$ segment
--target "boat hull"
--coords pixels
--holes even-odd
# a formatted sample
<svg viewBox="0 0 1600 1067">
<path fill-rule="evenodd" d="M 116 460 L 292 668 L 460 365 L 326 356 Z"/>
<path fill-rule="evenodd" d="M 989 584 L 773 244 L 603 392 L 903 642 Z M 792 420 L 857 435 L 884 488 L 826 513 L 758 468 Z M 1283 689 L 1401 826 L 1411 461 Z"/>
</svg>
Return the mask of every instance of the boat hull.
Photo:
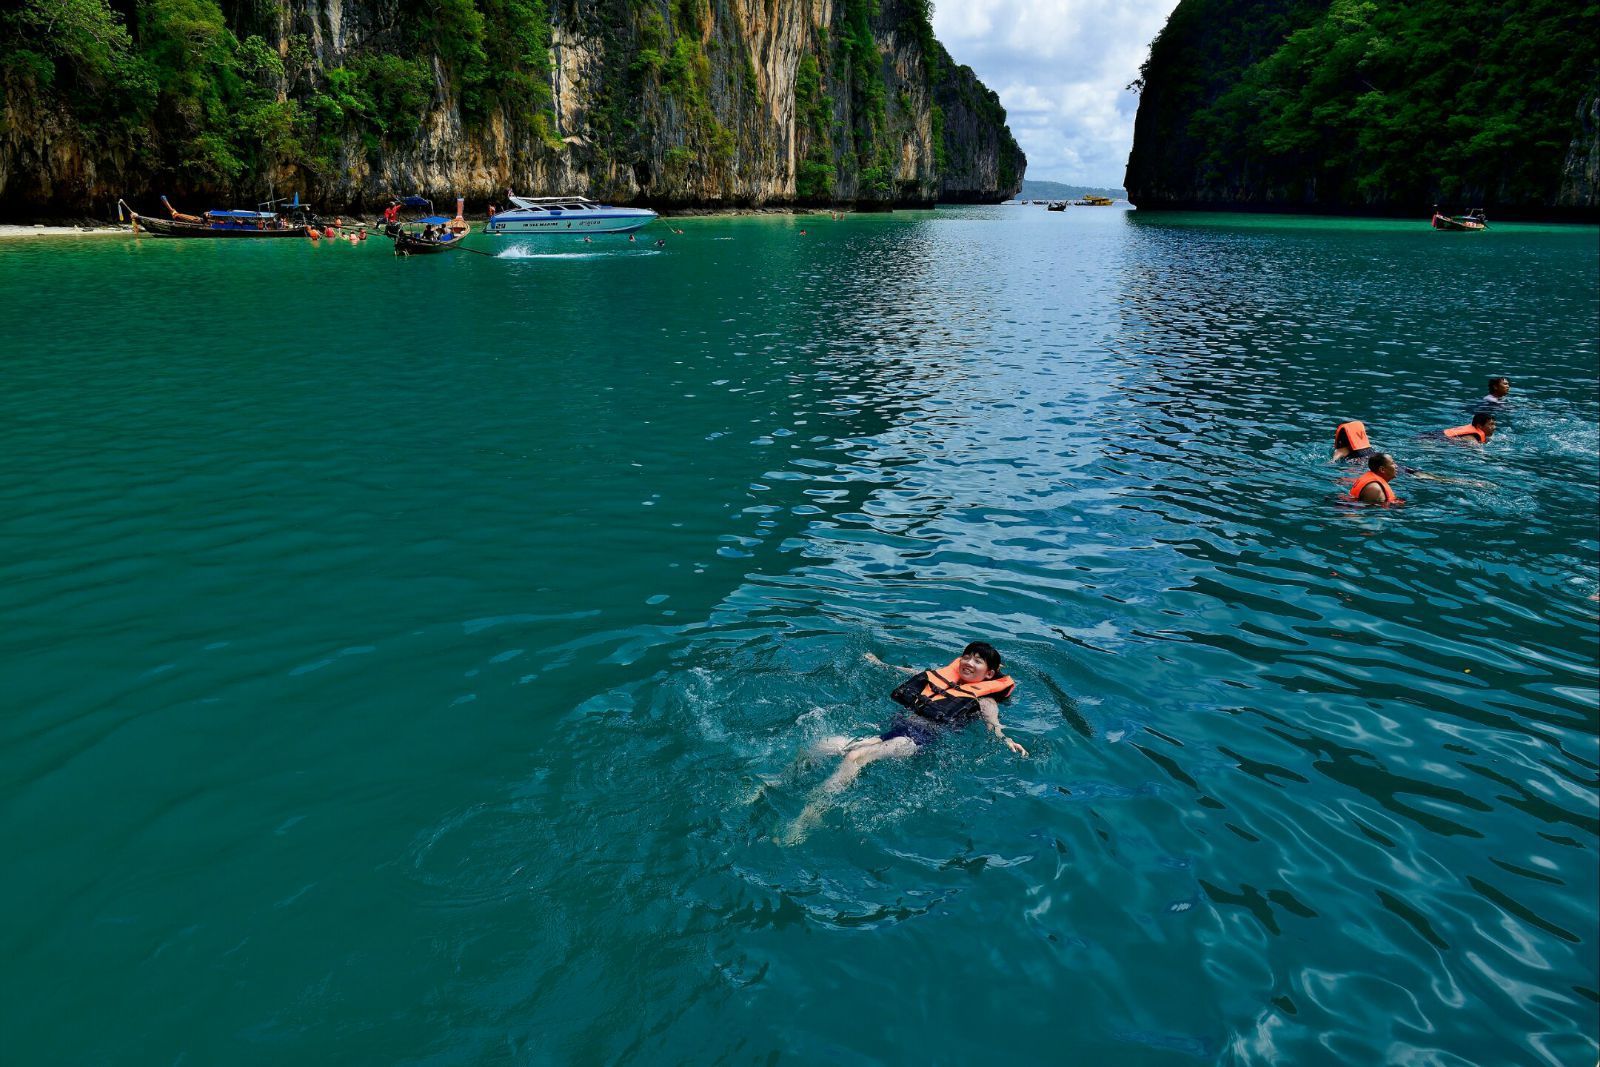
<svg viewBox="0 0 1600 1067">
<path fill-rule="evenodd" d="M 657 213 L 643 209 L 626 209 L 627 213 L 577 212 L 535 212 L 509 211 L 501 213 L 490 220 L 484 232 L 492 236 L 513 238 L 528 237 L 567 237 L 633 233 L 657 219 Z"/>
<path fill-rule="evenodd" d="M 203 223 L 193 223 L 155 218 L 138 214 L 132 214 L 135 232 L 145 232 L 158 237 L 210 239 L 306 239 L 309 235 L 303 226 L 278 229 L 220 228 Z"/>
<path fill-rule="evenodd" d="M 1454 232 L 1466 232 L 1481 231 L 1487 228 L 1485 223 L 1475 220 L 1434 214 L 1431 224 L 1433 229 Z"/>
<path fill-rule="evenodd" d="M 393 239 L 395 255 L 418 255 L 439 254 L 456 250 L 462 243 L 462 237 L 455 237 L 448 241 L 427 241 L 415 236 L 403 234 Z"/>
</svg>

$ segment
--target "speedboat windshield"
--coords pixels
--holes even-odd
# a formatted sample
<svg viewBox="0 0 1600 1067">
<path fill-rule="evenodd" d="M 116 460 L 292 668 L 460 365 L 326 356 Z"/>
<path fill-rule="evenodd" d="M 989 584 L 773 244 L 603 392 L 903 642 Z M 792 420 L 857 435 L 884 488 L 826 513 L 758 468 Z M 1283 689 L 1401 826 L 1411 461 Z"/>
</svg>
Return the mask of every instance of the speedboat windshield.
<svg viewBox="0 0 1600 1067">
<path fill-rule="evenodd" d="M 600 206 L 596 202 L 580 196 L 531 198 L 512 195 L 508 198 L 520 208 L 537 211 L 542 210 L 597 210 Z"/>
</svg>

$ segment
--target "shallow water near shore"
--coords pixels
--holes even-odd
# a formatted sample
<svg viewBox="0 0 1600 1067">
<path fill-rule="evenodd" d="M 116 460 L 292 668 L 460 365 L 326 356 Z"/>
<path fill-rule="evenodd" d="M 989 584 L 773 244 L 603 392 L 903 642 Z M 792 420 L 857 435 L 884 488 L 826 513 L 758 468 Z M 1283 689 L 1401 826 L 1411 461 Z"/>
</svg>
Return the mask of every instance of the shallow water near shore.
<svg viewBox="0 0 1600 1067">
<path fill-rule="evenodd" d="M 1597 500 L 1600 496 L 1596 230 L 1507 224 L 1482 234 L 1440 234 L 1414 223 L 990 207 L 872 216 L 681 219 L 653 225 L 636 245 L 466 245 L 489 253 L 394 259 L 386 245 L 43 239 L 0 244 L 0 301 L 14 313 L 0 408 L 1 802 L 9 876 L 0 881 L 0 1030 L 16 1063 L 972 1063 L 1004 1058 L 1114 1064 L 1593 1063 L 1597 1055 Z M 980 636 L 999 645 L 1021 689 L 1001 714 L 1032 755 L 1020 760 L 976 728 L 914 759 L 876 763 L 797 841 L 786 832 L 834 764 L 805 754 L 822 737 L 880 731 L 898 674 L 863 657 L 926 667 Z M 1353 471 L 1326 463 L 1333 424 L 1356 417 L 1404 463 L 1458 482 L 1398 481 L 1403 509 L 1353 510 L 1337 504 Z M 1464 422 L 1493 372 L 1513 378 L 1509 411 L 1487 449 L 1423 436 Z"/>
</svg>

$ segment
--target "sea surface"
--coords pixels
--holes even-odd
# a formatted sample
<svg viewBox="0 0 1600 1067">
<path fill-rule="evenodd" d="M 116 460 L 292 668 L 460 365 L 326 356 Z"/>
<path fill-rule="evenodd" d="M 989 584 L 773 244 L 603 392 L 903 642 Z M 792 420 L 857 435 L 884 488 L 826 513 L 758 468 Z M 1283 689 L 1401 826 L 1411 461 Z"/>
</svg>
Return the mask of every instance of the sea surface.
<svg viewBox="0 0 1600 1067">
<path fill-rule="evenodd" d="M 1424 223 L 1173 215 L 1010 206 L 879 215 L 674 220 L 627 241 L 508 246 L 477 235 L 457 254 L 396 260 L 386 245 L 31 239 L 0 243 L 0 305 L 8 310 L 0 408 L 0 1039 L 6 1064 L 1507 1064 L 1592 1065 L 1600 1053 L 1597 685 L 1600 246 L 1595 228 L 1498 225 L 1484 234 L 1435 234 Z M 818 792 L 837 762 L 812 746 L 885 728 L 898 665 L 943 665 L 974 638 L 996 643 L 1020 689 L 1001 714 L 1026 759 L 975 726 L 910 759 L 875 763 L 844 793 Z M 1356 468 L 1327 462 L 1334 424 L 1350 417 L 1429 480 L 1401 474 L 1402 509 L 1340 505 Z M 1466 421 L 1492 373 L 1514 381 L 1498 434 L 1482 449 L 1426 436 Z"/>
</svg>

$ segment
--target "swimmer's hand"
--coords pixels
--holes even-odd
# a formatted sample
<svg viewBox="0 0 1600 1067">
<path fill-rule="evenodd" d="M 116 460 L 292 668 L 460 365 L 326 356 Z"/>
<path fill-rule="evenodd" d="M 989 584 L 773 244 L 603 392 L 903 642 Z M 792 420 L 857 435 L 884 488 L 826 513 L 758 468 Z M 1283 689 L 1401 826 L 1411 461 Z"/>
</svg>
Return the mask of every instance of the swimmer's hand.
<svg viewBox="0 0 1600 1067">
<path fill-rule="evenodd" d="M 1014 753 L 1025 758 L 1029 755 L 1027 751 L 1021 744 L 1009 737 L 1002 737 L 1008 748 Z"/>
<path fill-rule="evenodd" d="M 881 660 L 874 654 L 869 651 L 869 652 L 864 653 L 864 659 L 871 663 L 882 666 L 883 664 Z"/>
</svg>

